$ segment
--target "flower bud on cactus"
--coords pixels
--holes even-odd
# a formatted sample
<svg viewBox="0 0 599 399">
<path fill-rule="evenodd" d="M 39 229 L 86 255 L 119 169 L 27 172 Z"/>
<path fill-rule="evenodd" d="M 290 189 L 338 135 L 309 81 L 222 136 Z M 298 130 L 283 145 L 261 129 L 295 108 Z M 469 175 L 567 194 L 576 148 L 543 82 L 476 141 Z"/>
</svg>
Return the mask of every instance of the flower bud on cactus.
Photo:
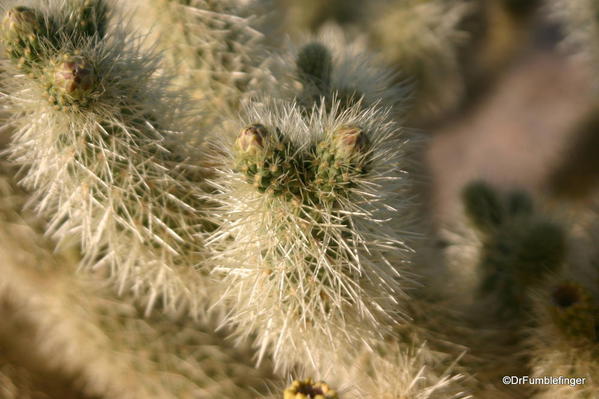
<svg viewBox="0 0 599 399">
<path fill-rule="evenodd" d="M 369 143 L 366 134 L 361 128 L 350 126 L 342 126 L 334 131 L 331 135 L 326 137 L 317 147 L 314 163 L 317 165 L 316 174 L 314 181 L 314 189 L 319 192 L 319 196 L 328 195 L 338 195 L 345 190 L 346 195 L 349 193 L 348 189 L 352 187 L 352 181 L 356 178 L 365 173 L 364 167 L 367 161 L 368 149 Z"/>
<path fill-rule="evenodd" d="M 552 295 L 552 303 L 551 312 L 553 320 L 559 329 L 566 335 L 573 338 L 586 338 L 594 341 L 597 337 L 597 328 L 599 321 L 598 313 L 599 309 L 593 303 L 591 296 L 584 288 L 577 284 L 571 283 L 562 283 L 553 290 Z"/>
<path fill-rule="evenodd" d="M 270 134 L 268 129 L 264 125 L 256 123 L 244 128 L 241 132 L 236 142 L 237 156 L 237 167 L 246 177 L 248 183 L 253 185 L 260 192 L 279 196 L 284 193 L 286 198 L 290 200 L 299 195 L 301 190 L 300 179 L 297 174 L 296 160 L 292 159 L 293 146 L 288 141 L 284 141 L 278 129 L 274 129 L 275 134 Z"/>
<path fill-rule="evenodd" d="M 335 131 L 334 136 L 338 156 L 352 158 L 363 154 L 368 146 L 368 139 L 364 131 L 357 127 L 343 127 Z"/>
<path fill-rule="evenodd" d="M 242 130 L 236 142 L 237 145 L 241 152 L 245 153 L 258 151 L 264 148 L 265 141 L 267 137 L 268 133 L 267 128 L 260 124 L 253 124 Z"/>
<path fill-rule="evenodd" d="M 96 81 L 96 75 L 94 69 L 89 62 L 84 57 L 65 55 L 57 61 L 52 63 L 46 76 L 47 82 L 49 99 L 56 105 L 64 106 L 73 105 L 79 106 L 86 105 L 89 101 L 89 95 L 95 87 Z"/>
<path fill-rule="evenodd" d="M 332 389 L 324 382 L 313 382 L 311 378 L 304 380 L 294 380 L 289 387 L 285 390 L 283 399 L 338 399 L 338 395 L 336 391 Z"/>
</svg>

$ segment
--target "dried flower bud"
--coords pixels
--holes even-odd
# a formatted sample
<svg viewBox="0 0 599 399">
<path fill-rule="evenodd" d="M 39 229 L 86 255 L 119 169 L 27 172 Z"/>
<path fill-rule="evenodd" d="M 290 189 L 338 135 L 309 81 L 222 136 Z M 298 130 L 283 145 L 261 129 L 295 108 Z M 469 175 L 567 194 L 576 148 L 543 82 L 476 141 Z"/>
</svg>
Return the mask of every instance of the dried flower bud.
<svg viewBox="0 0 599 399">
<path fill-rule="evenodd" d="M 303 381 L 294 380 L 291 384 L 284 392 L 284 399 L 338 399 L 337 392 L 329 387 L 325 382 L 318 382 L 314 383 L 311 378 Z"/>
<path fill-rule="evenodd" d="M 54 73 L 54 83 L 56 88 L 73 97 L 79 97 L 93 89 L 95 82 L 95 75 L 92 67 L 81 57 L 67 57 L 66 59 L 60 62 Z"/>
<path fill-rule="evenodd" d="M 335 131 L 335 143 L 340 155 L 350 156 L 356 154 L 362 154 L 365 152 L 368 145 L 368 138 L 362 129 L 357 127 L 341 127 Z"/>
<path fill-rule="evenodd" d="M 236 143 L 239 149 L 244 152 L 248 152 L 254 150 L 259 150 L 264 148 L 264 143 L 266 138 L 268 134 L 266 127 L 260 124 L 252 124 L 241 131 L 237 140 Z"/>
</svg>

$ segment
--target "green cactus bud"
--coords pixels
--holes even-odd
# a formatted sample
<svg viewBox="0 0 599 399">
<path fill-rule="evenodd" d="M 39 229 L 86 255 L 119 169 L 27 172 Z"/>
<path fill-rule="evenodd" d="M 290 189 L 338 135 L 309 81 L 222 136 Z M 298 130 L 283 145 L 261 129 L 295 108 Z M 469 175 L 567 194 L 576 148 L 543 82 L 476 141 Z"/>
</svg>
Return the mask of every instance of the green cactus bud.
<svg viewBox="0 0 599 399">
<path fill-rule="evenodd" d="M 483 182 L 476 182 L 468 184 L 462 194 L 466 213 L 470 220 L 476 228 L 483 232 L 488 233 L 492 231 L 499 226 L 503 219 L 503 211 L 499 199 L 490 186 Z"/>
<path fill-rule="evenodd" d="M 593 341 L 597 339 L 597 328 L 599 309 L 594 305 L 591 297 L 587 290 L 575 283 L 563 283 L 554 288 L 551 294 L 551 314 L 554 322 L 563 334 L 569 337 L 576 338 L 586 338 Z"/>
<path fill-rule="evenodd" d="M 318 197 L 335 197 L 343 191 L 353 186 L 352 180 L 364 173 L 367 165 L 369 141 L 365 131 L 359 127 L 351 126 L 343 126 L 338 128 L 330 135 L 320 142 L 316 148 L 312 165 L 315 170 L 313 181 Z"/>
<path fill-rule="evenodd" d="M 242 129 L 236 141 L 236 169 L 244 174 L 247 182 L 255 187 L 259 192 L 268 194 L 276 197 L 284 194 L 290 201 L 297 196 L 301 190 L 300 178 L 291 170 L 301 170 L 293 156 L 295 152 L 291 143 L 281 140 L 281 133 L 275 128 L 276 134 L 270 134 L 268 129 L 264 125 L 257 123 Z"/>
<path fill-rule="evenodd" d="M 314 383 L 312 379 L 308 379 L 304 380 L 294 380 L 284 392 L 284 399 L 338 399 L 338 395 L 336 391 L 332 389 L 325 382 L 318 382 Z"/>
<path fill-rule="evenodd" d="M 300 80 L 305 84 L 311 85 L 322 91 L 326 91 L 330 86 L 332 67 L 332 57 L 330 51 L 324 45 L 314 42 L 306 45 L 301 49 L 297 57 L 296 63 Z"/>
</svg>

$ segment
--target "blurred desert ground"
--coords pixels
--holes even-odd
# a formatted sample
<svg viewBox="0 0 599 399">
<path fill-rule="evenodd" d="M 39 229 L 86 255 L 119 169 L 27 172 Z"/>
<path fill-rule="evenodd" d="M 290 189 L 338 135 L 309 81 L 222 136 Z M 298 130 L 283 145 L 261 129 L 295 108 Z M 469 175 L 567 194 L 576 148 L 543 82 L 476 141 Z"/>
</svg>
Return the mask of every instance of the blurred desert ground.
<svg viewBox="0 0 599 399">
<path fill-rule="evenodd" d="M 588 119 L 589 112 L 594 108 L 597 100 L 592 74 L 578 58 L 561 50 L 560 44 L 562 37 L 560 26 L 547 17 L 545 10 L 541 9 L 526 17 L 517 34 L 498 32 L 498 41 L 505 41 L 490 68 L 478 70 L 478 85 L 461 99 L 459 106 L 430 118 L 423 118 L 403 124 L 422 130 L 429 139 L 423 158 L 429 172 L 430 191 L 427 199 L 433 219 L 439 225 L 449 223 L 460 213 L 461 206 L 459 199 L 461 188 L 472 179 L 482 178 L 501 188 L 523 187 L 538 196 L 574 206 L 584 206 L 590 199 L 599 175 L 599 130 Z M 18 304 L 9 297 L 0 299 L 0 398 L 93 398 L 82 391 L 77 371 L 63 372 L 47 362 L 35 349 L 35 327 L 24 318 Z M 18 396 L 10 396 L 17 390 L 16 385 L 20 386 Z M 325 18 L 311 26 L 314 30 Z M 2 146 L 9 138 L 3 134 Z M 489 26 L 491 30 L 504 28 Z"/>
</svg>

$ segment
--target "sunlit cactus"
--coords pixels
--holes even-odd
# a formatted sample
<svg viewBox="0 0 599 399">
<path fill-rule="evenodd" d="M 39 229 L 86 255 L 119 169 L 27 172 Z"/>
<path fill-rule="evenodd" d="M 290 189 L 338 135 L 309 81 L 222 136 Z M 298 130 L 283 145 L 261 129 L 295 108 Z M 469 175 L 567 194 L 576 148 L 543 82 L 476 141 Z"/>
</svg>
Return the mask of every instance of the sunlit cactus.
<svg viewBox="0 0 599 399">
<path fill-rule="evenodd" d="M 6 330 L 29 336 L 27 356 L 58 375 L 68 376 L 77 382 L 71 389 L 78 389 L 86 397 L 125 399 L 129 398 L 176 399 L 187 397 L 213 397 L 250 399 L 267 392 L 270 386 L 284 383 L 271 372 L 273 366 L 267 361 L 260 367 L 256 367 L 250 345 L 234 347 L 226 331 L 215 332 L 219 322 L 217 318 L 194 320 L 182 314 L 170 316 L 158 313 L 147 318 L 139 301 L 129 295 L 118 297 L 101 275 L 77 274 L 79 254 L 70 247 L 56 252 L 51 241 L 42 235 L 43 221 L 22 208 L 27 200 L 27 193 L 16 186 L 14 171 L 4 161 L 0 165 L 0 251 L 1 258 L 0 271 L 4 277 L 0 282 L 0 302 L 9 302 L 14 313 L 2 313 L 7 324 L 0 330 L 0 335 L 4 338 Z M 26 394 L 36 393 L 31 398 L 45 398 L 26 377 L 27 369 L 13 367 L 3 355 L 0 359 L 0 397 L 26 399 Z M 43 382 L 42 376 L 35 376 L 35 383 Z"/>
<path fill-rule="evenodd" d="M 186 99 L 168 91 L 168 80 L 155 74 L 160 60 L 153 54 L 140 49 L 134 37 L 115 28 L 110 40 L 101 40 L 101 31 L 87 40 L 75 35 L 63 36 L 62 30 L 48 21 L 72 20 L 73 15 L 60 1 L 43 16 L 47 29 L 43 35 L 60 38 L 56 47 L 48 45 L 40 57 L 29 65 L 34 74 L 24 75 L 12 62 L 4 63 L 3 78 L 9 95 L 2 100 L 13 113 L 8 123 L 15 132 L 9 151 L 11 159 L 23 167 L 22 183 L 34 194 L 30 205 L 49 218 L 48 233 L 61 240 L 77 235 L 81 240 L 85 267 L 107 269 L 121 292 L 132 291 L 145 299 L 149 312 L 158 298 L 171 310 L 187 307 L 193 314 L 205 307 L 205 277 L 199 269 L 202 233 L 208 225 L 202 217 L 202 184 L 199 169 L 185 162 L 192 153 L 176 142 L 192 121 L 186 111 Z M 201 123 L 197 132 L 196 138 L 202 135 Z M 105 7 L 104 1 L 99 1 L 96 6 Z"/>
<path fill-rule="evenodd" d="M 360 103 L 341 112 L 336 103 L 329 112 L 324 103 L 306 119 L 300 107 L 278 101 L 248 108 L 237 141 L 232 147 L 231 162 L 221 170 L 221 177 L 214 182 L 221 205 L 215 216 L 223 224 L 208 242 L 215 251 L 215 272 L 224 274 L 225 300 L 235 309 L 230 315 L 240 337 L 248 337 L 255 332 L 260 353 L 274 353 L 276 365 L 286 368 L 306 359 L 318 366 L 334 351 L 352 351 L 352 345 L 381 337 L 397 319 L 402 293 L 399 285 L 400 271 L 408 265 L 411 220 L 409 199 L 402 203 L 397 195 L 411 183 L 401 170 L 403 148 L 401 132 L 389 121 L 387 112 L 374 109 L 362 110 Z M 348 331 L 360 331 L 359 337 Z M 394 199 L 396 207 L 387 206 Z"/>
</svg>

